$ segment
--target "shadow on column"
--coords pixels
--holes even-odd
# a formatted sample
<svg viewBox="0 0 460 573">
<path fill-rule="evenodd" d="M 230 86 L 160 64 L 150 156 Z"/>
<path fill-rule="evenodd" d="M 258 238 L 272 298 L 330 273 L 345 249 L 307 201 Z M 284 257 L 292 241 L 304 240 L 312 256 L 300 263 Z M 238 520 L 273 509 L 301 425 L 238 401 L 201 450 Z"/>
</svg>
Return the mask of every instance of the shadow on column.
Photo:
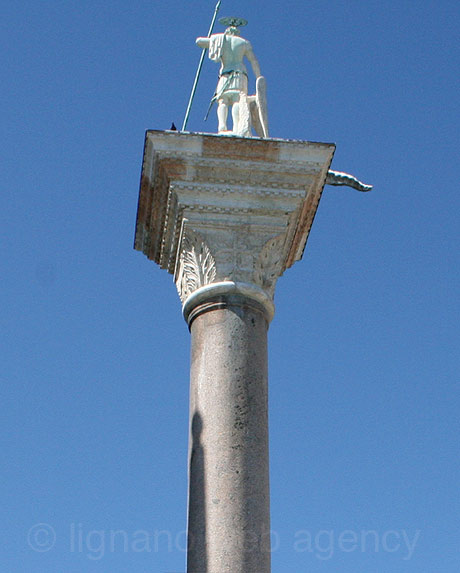
<svg viewBox="0 0 460 573">
<path fill-rule="evenodd" d="M 191 449 L 189 473 L 189 497 L 188 520 L 187 563 L 187 573 L 207 573 L 208 569 L 207 561 L 206 540 L 206 502 L 205 479 L 204 449 L 201 443 L 200 437 L 203 429 L 203 423 L 202 418 L 199 412 L 195 412 L 192 419 L 191 430 L 191 436 L 192 442 Z"/>
</svg>

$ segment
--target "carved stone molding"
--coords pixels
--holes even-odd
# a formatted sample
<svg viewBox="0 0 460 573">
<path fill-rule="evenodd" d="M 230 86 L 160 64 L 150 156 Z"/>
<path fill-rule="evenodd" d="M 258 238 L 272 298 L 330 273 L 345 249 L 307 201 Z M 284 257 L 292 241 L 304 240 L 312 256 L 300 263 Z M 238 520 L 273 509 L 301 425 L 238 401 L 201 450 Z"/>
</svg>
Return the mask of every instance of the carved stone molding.
<svg viewBox="0 0 460 573">
<path fill-rule="evenodd" d="M 146 137 L 134 247 L 173 275 L 183 304 L 194 292 L 214 283 L 228 283 L 254 285 L 272 299 L 277 278 L 296 261 L 301 258 L 318 205 L 335 148 L 333 144 L 235 137 L 221 137 L 217 135 L 148 131 Z"/>
<path fill-rule="evenodd" d="M 255 262 L 254 268 L 253 279 L 254 283 L 261 287 L 273 297 L 274 291 L 277 279 L 282 275 L 283 269 L 283 262 L 282 258 L 283 250 L 283 246 L 286 240 L 286 235 L 282 234 L 269 240 L 262 249 L 259 256 Z"/>
<path fill-rule="evenodd" d="M 276 235 L 280 229 L 262 228 L 249 230 L 246 225 L 216 225 L 207 228 L 203 225 L 198 232 L 190 227 L 189 220 L 184 220 L 179 244 L 175 280 L 176 286 L 182 302 L 198 289 L 210 284 L 225 281 L 253 284 L 261 288 L 272 298 L 277 278 L 283 273 L 283 247 L 286 237 L 285 233 Z M 213 246 L 212 252 L 208 244 Z"/>
</svg>

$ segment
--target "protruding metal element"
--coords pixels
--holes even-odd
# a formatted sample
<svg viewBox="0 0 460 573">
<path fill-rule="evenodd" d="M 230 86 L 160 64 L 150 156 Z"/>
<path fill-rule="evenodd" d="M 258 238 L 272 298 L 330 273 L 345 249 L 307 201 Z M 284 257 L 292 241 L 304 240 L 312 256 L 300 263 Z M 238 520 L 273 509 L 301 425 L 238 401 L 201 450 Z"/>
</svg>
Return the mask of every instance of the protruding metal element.
<svg viewBox="0 0 460 573">
<path fill-rule="evenodd" d="M 373 186 L 371 185 L 365 184 L 352 175 L 347 173 L 337 171 L 329 170 L 327 174 L 326 184 L 336 186 L 347 186 L 355 189 L 362 192 L 367 192 L 372 190 Z"/>
<path fill-rule="evenodd" d="M 204 59 L 207 50 L 205 47 L 202 52 L 193 85 L 184 120 L 181 131 L 186 131 L 186 129 L 190 112 L 196 90 Z M 214 13 L 207 37 L 211 37 L 214 26 L 221 3 L 222 0 L 219 0 L 216 5 Z"/>
<path fill-rule="evenodd" d="M 219 19 L 219 23 L 227 27 L 240 27 L 244 26 L 248 24 L 248 21 L 242 18 L 230 17 L 223 17 Z"/>
</svg>

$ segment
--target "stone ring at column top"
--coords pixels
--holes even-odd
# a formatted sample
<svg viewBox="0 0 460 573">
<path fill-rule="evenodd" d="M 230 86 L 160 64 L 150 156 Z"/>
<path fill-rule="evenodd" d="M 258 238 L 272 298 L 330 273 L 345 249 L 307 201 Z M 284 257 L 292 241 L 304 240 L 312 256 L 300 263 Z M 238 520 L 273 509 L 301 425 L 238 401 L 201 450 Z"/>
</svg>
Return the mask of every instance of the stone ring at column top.
<svg viewBox="0 0 460 573">
<path fill-rule="evenodd" d="M 226 299 L 231 299 L 230 304 L 237 305 L 245 305 L 254 306 L 264 314 L 268 324 L 270 323 L 274 316 L 275 308 L 273 301 L 265 291 L 256 285 L 242 282 L 226 281 L 212 283 L 199 288 L 190 295 L 185 301 L 183 305 L 183 315 L 187 323 L 190 325 L 196 315 L 196 311 L 199 306 L 218 301 L 224 303 Z M 239 298 L 240 302 L 236 302 Z"/>
</svg>

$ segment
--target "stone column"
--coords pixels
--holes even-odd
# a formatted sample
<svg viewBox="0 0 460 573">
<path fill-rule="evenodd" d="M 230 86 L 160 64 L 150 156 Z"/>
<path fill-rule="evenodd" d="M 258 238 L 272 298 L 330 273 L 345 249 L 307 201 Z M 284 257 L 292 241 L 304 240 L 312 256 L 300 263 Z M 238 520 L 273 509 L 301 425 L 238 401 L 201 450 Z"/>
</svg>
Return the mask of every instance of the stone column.
<svg viewBox="0 0 460 573">
<path fill-rule="evenodd" d="M 265 306 L 247 292 L 237 292 L 236 285 L 221 283 L 219 294 L 213 294 L 214 289 L 206 287 L 187 306 L 186 311 L 191 333 L 190 441 L 189 450 L 189 477 L 188 546 L 187 573 L 225 573 L 270 572 L 270 520 L 269 497 L 267 351 L 267 332 L 272 310 L 270 302 Z"/>
<path fill-rule="evenodd" d="M 276 281 L 294 262 L 301 259 L 335 148 L 333 144 L 232 137 L 174 132 L 148 131 L 146 139 L 136 230 L 135 247 L 173 275 L 191 333 L 190 438 L 189 458 L 188 573 L 270 573 L 270 543 L 267 387 L 267 330 L 274 313 L 273 299 Z"/>
</svg>

